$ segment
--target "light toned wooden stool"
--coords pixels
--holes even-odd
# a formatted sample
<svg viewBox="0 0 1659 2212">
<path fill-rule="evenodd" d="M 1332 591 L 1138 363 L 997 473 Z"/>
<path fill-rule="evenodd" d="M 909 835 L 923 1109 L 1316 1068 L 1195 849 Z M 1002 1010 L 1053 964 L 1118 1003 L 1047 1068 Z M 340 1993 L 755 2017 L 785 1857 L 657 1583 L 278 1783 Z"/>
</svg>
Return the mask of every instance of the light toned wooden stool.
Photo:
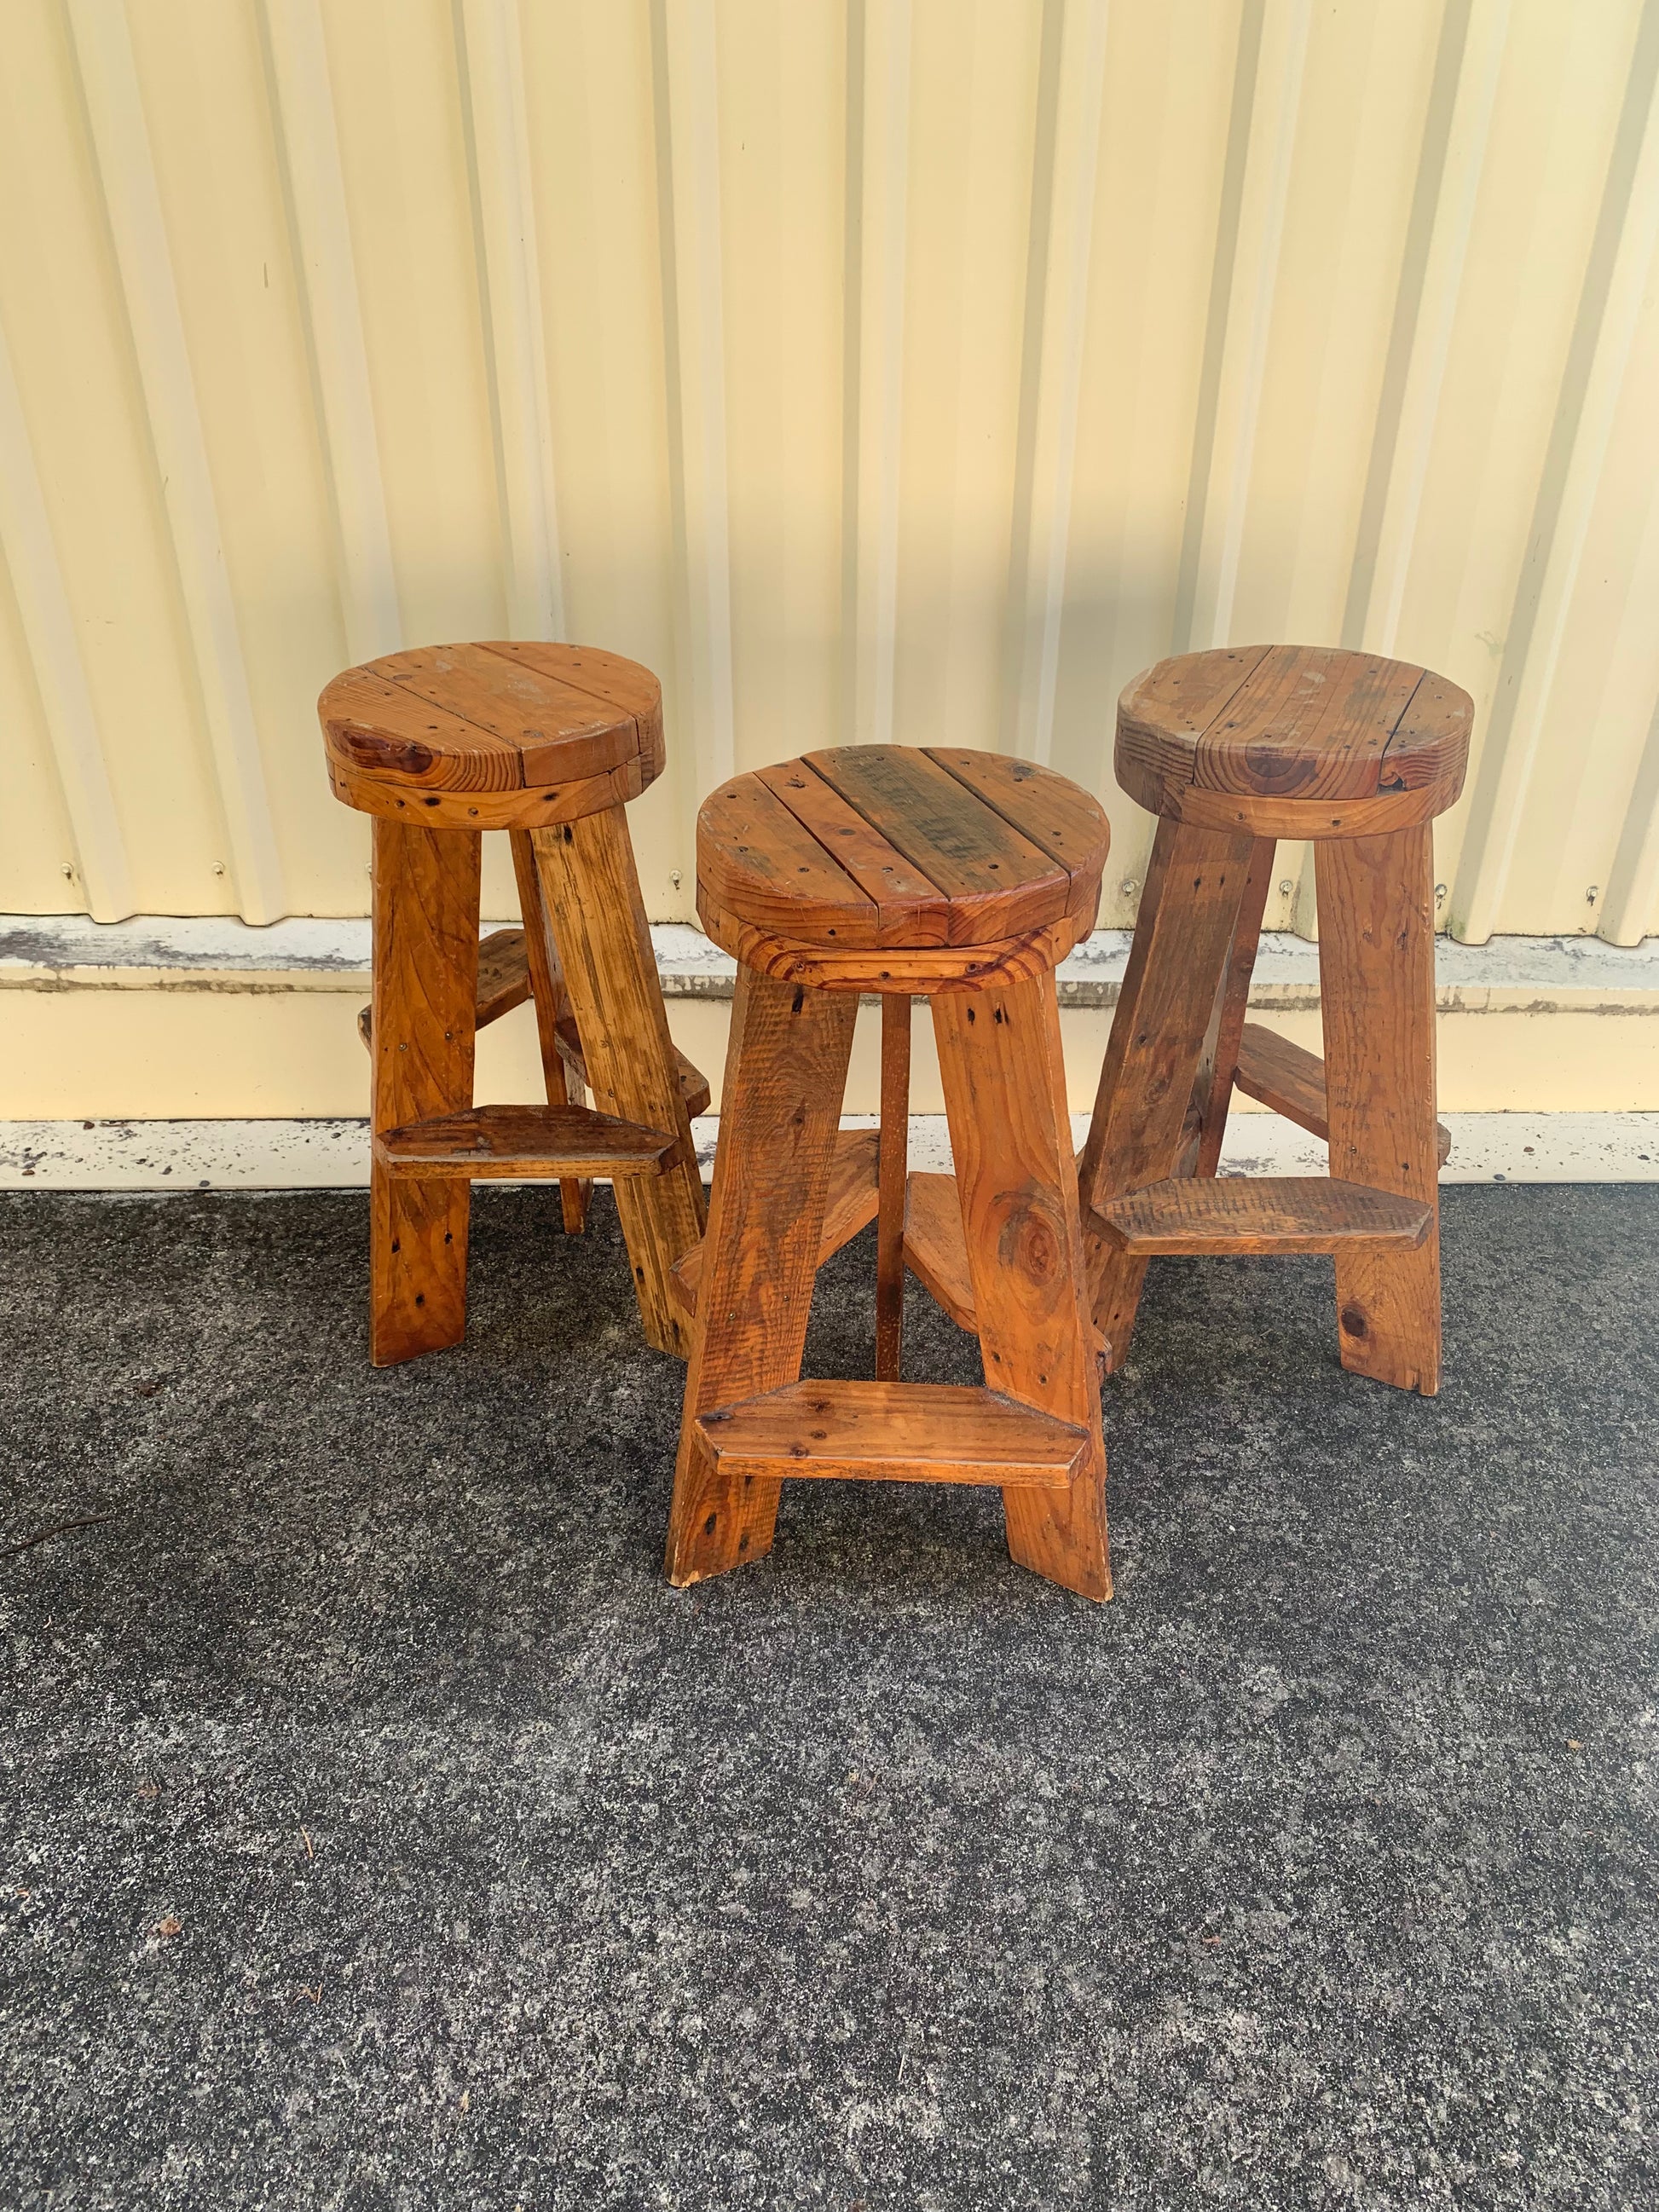
<svg viewBox="0 0 1659 2212">
<path fill-rule="evenodd" d="M 1036 1571 L 1095 1599 L 1109 1596 L 1103 1447 L 1053 969 L 1093 925 L 1109 829 L 1094 799 L 1043 769 L 981 753 L 872 745 L 821 752 L 730 781 L 704 802 L 698 825 L 698 910 L 711 936 L 740 963 L 708 1232 L 702 1251 L 678 1270 L 699 1317 L 688 1378 L 667 1551 L 669 1577 L 682 1585 L 761 1557 L 770 1547 L 782 1480 L 811 1476 L 982 1484 L 1002 1488 L 1010 1553 Z M 813 1282 L 823 1257 L 875 1212 L 878 1218 L 878 1378 L 861 1382 L 799 1380 Z M 970 1299 L 988 1388 L 901 1382 L 896 1301 L 906 1258 Z M 932 1000 L 957 1178 L 911 1178 L 911 1219 L 905 1218 L 908 1016 L 913 994 Z M 859 994 L 883 994 L 884 1074 L 878 1191 L 838 1126 Z M 917 1264 L 915 1185 L 935 1184 L 931 1255 Z"/>
<path fill-rule="evenodd" d="M 671 1045 L 624 811 L 665 764 L 659 684 L 646 668 L 603 652 L 549 643 L 500 642 L 419 648 L 344 672 L 325 689 L 319 707 L 335 795 L 374 817 L 374 1001 L 362 1023 L 373 1063 L 371 1358 L 382 1366 L 453 1344 L 464 1336 L 470 1182 L 479 1178 L 558 1177 L 568 1231 L 582 1227 L 587 1177 L 611 1175 L 647 1339 L 684 1357 L 687 1334 L 671 1285 L 670 1268 L 700 1237 L 706 1211 L 688 1120 L 708 1103 L 708 1085 Z M 547 1106 L 473 1106 L 475 1030 L 532 996 L 537 1006 Z M 525 927 L 479 941 L 481 835 L 508 830 Z"/>
<path fill-rule="evenodd" d="M 1465 775 L 1473 709 L 1466 692 L 1419 666 L 1338 649 L 1254 646 L 1164 660 L 1128 685 L 1120 700 L 1115 764 L 1121 787 L 1161 817 L 1080 1171 L 1095 1311 L 1114 1369 L 1127 1358 L 1147 1259 L 1154 1254 L 1330 1253 L 1335 1255 L 1340 1361 L 1351 1370 L 1429 1395 L 1438 1388 L 1441 1335 L 1437 1173 L 1449 1143 L 1436 1120 L 1432 819 L 1455 802 Z M 1324 1060 L 1243 1018 L 1278 838 L 1314 841 Z M 1330 1142 L 1330 1178 L 1214 1178 L 1232 1090 L 1240 1089 Z"/>
</svg>

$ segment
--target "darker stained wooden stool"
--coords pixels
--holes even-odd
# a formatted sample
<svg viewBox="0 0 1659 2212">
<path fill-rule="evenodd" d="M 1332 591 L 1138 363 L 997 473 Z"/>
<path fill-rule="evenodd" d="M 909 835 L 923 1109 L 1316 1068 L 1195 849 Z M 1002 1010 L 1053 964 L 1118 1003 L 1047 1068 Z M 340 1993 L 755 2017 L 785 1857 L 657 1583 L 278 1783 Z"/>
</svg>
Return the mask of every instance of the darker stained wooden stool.
<svg viewBox="0 0 1659 2212">
<path fill-rule="evenodd" d="M 706 1212 L 688 1121 L 708 1103 L 708 1085 L 672 1048 L 623 809 L 664 766 L 660 689 L 647 669 L 605 653 L 550 643 L 499 642 L 431 647 L 391 655 L 335 678 L 319 700 L 331 783 L 339 799 L 374 816 L 374 1002 L 361 1023 L 373 1061 L 371 1358 L 386 1365 L 458 1342 L 464 1334 L 470 1182 L 481 1177 L 559 1178 L 567 1231 L 581 1229 L 588 1178 L 611 1176 L 645 1331 L 653 1346 L 684 1355 L 688 1334 L 671 1282 L 672 1265 L 698 1241 Z M 535 1000 L 548 1100 L 546 1107 L 473 1106 L 475 1031 L 530 997 Z M 508 830 L 525 927 L 479 940 L 481 835 Z M 591 1085 L 599 1111 L 580 1103 Z"/>
<path fill-rule="evenodd" d="M 823 751 L 727 782 L 703 804 L 698 823 L 698 910 L 711 936 L 740 962 L 708 1234 L 677 1274 L 700 1320 L 688 1378 L 667 1551 L 669 1577 L 682 1585 L 761 1557 L 770 1548 L 782 1480 L 810 1476 L 970 1483 L 1002 1488 L 1011 1554 L 1038 1572 L 1092 1598 L 1109 1595 L 1101 1414 L 1052 970 L 1093 924 L 1109 830 L 1096 801 L 1048 770 L 980 752 L 871 746 Z M 801 1382 L 799 1373 L 814 1277 L 823 1257 L 875 1213 L 878 1221 L 877 1373 L 873 1382 Z M 988 1389 L 900 1382 L 898 1297 L 907 1258 L 924 1281 L 971 1302 Z M 913 994 L 932 1000 L 957 1177 L 913 1177 L 906 1213 L 908 1018 Z M 878 1169 L 864 1135 L 837 1133 L 859 994 L 882 994 L 883 1109 Z M 920 1221 L 916 1186 L 933 1187 Z"/>
<path fill-rule="evenodd" d="M 1128 686 L 1120 701 L 1115 763 L 1121 787 L 1161 817 L 1080 1173 L 1096 1318 L 1115 1368 L 1127 1357 L 1148 1256 L 1158 1254 L 1296 1252 L 1334 1254 L 1340 1358 L 1348 1370 L 1429 1395 L 1438 1385 L 1441 1334 L 1437 1171 L 1449 1144 L 1436 1119 L 1432 820 L 1456 800 L 1465 774 L 1473 708 L 1467 693 L 1423 668 L 1353 651 L 1254 646 L 1162 661 Z M 1279 837 L 1314 842 L 1324 1060 L 1243 1018 Z M 1330 1179 L 1215 1178 L 1231 1092 L 1238 1088 L 1330 1142 Z"/>
</svg>

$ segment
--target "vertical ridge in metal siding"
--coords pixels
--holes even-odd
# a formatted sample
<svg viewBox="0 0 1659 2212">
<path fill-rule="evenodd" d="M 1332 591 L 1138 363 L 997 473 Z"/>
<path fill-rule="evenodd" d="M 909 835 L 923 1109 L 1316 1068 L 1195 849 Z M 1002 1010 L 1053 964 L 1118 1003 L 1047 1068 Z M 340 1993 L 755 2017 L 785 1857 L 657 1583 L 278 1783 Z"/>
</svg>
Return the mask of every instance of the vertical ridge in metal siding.
<svg viewBox="0 0 1659 2212">
<path fill-rule="evenodd" d="M 707 791 L 735 772 L 735 740 L 726 444 L 716 36 L 713 0 L 653 0 L 653 20 L 670 404 L 671 450 L 680 605 L 694 747 L 701 790 Z"/>
<path fill-rule="evenodd" d="M 458 60 L 464 86 L 469 161 L 485 301 L 485 323 L 499 490 L 507 552 L 507 601 L 511 634 L 516 637 L 564 637 L 565 623 L 545 335 L 537 244 L 520 26 L 516 0 L 460 0 L 456 16 Z"/>
<path fill-rule="evenodd" d="M 1047 763 L 1052 751 L 1061 617 L 1064 600 L 1105 75 L 1109 0 L 1064 0 L 1054 35 L 1046 38 L 1039 108 L 1014 511 L 1014 540 L 1010 569 L 1009 744 L 1014 752 Z"/>
<path fill-rule="evenodd" d="M 1248 0 L 1241 28 L 1238 84 L 1231 125 L 1223 215 L 1189 495 L 1188 537 L 1177 603 L 1176 651 L 1200 649 L 1231 642 L 1231 630 L 1297 123 L 1310 30 L 1311 0 Z"/>
<path fill-rule="evenodd" d="M 1510 0 L 1450 0 L 1444 19 L 1421 153 L 1343 628 L 1344 643 L 1393 656 L 1421 510 L 1509 27 Z"/>
<path fill-rule="evenodd" d="M 849 0 L 847 159 L 847 341 L 845 356 L 844 626 L 847 641 L 847 738 L 857 742 L 890 742 L 893 733 L 902 417 L 911 50 L 911 0 Z"/>
<path fill-rule="evenodd" d="M 123 0 L 69 0 L 74 46 L 168 516 L 241 914 L 252 922 L 272 921 L 286 911 L 282 876 L 234 605 Z"/>
<path fill-rule="evenodd" d="M 1642 16 L 1550 443 L 1528 536 L 1528 545 L 1450 902 L 1452 933 L 1465 942 L 1484 942 L 1493 932 L 1505 897 L 1528 792 L 1553 703 L 1553 686 L 1597 498 L 1607 465 L 1614 418 L 1659 245 L 1659 0 L 1649 0 Z"/>
<path fill-rule="evenodd" d="M 131 874 L 78 641 L 3 328 L 0 328 L 0 538 L 18 607 L 76 849 L 76 863 L 89 913 L 99 921 L 122 921 L 137 909 Z"/>
<path fill-rule="evenodd" d="M 1659 701 L 1656 701 L 1609 878 L 1597 933 L 1616 945 L 1638 945 L 1650 928 L 1659 925 Z"/>
<path fill-rule="evenodd" d="M 396 650 L 404 640 L 328 58 L 318 0 L 262 0 L 266 48 L 297 270 L 325 447 L 330 500 L 337 537 L 340 600 L 349 655 L 359 663 Z"/>
</svg>

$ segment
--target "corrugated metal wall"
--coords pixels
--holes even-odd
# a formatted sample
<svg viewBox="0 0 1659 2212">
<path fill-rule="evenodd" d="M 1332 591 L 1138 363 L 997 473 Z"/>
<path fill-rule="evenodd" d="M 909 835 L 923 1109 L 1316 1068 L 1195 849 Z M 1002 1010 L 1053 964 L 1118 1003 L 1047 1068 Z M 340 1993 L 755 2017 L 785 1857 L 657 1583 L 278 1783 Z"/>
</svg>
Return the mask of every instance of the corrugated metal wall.
<svg viewBox="0 0 1659 2212">
<path fill-rule="evenodd" d="M 690 918 L 696 800 L 734 767 L 854 735 L 999 745 L 1044 757 L 1108 796 L 1119 834 L 1104 920 L 1131 917 L 1149 828 L 1110 785 L 1111 702 L 1131 672 L 1173 648 L 1268 637 L 1359 642 L 1435 665 L 1474 692 L 1481 745 L 1465 801 L 1440 827 L 1444 918 L 1455 934 L 1659 930 L 1659 5 L 1616 0 L 5 0 L 0 64 L 0 906 L 27 910 L 350 914 L 366 908 L 366 827 L 326 794 L 312 701 L 334 668 L 410 640 L 562 633 L 632 653 L 665 677 L 673 766 L 634 813 L 647 902 L 657 918 Z M 1311 927 L 1289 849 L 1273 923 Z M 512 906 L 499 862 L 487 904 Z"/>
</svg>

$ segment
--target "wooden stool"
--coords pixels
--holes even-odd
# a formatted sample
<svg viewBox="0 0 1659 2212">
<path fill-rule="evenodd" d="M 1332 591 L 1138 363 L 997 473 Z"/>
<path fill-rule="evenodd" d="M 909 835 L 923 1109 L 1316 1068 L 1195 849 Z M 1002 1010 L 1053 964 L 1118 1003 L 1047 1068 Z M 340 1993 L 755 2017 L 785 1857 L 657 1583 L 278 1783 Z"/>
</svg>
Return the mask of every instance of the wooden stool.
<svg viewBox="0 0 1659 2212">
<path fill-rule="evenodd" d="M 1095 800 L 1046 769 L 979 752 L 870 746 L 823 751 L 727 782 L 705 802 L 698 819 L 698 910 L 711 936 L 740 962 L 708 1233 L 693 1275 L 700 1326 L 690 1366 L 666 1559 L 671 1580 L 682 1585 L 761 1557 L 771 1547 L 781 1479 L 803 1475 L 1000 1486 L 1012 1557 L 1087 1596 L 1109 1596 L 1103 1443 L 1052 969 L 1093 925 L 1109 828 Z M 900 1382 L 895 1298 L 907 1249 L 904 1142 L 911 994 L 932 999 L 957 1174 L 950 1206 L 930 1264 L 963 1285 L 990 1389 Z M 814 1276 L 823 1256 L 875 1209 L 838 1126 L 859 994 L 884 994 L 884 1068 L 878 1275 L 884 1294 L 878 1379 L 866 1382 L 799 1381 Z"/>
<path fill-rule="evenodd" d="M 1122 788 L 1161 817 L 1080 1173 L 1096 1318 L 1115 1368 L 1127 1357 L 1148 1256 L 1157 1254 L 1297 1252 L 1335 1255 L 1340 1359 L 1346 1369 L 1430 1395 L 1437 1389 L 1441 1352 L 1437 1170 L 1449 1144 L 1436 1120 L 1432 819 L 1455 802 L 1464 778 L 1473 708 L 1467 693 L 1422 668 L 1352 651 L 1258 647 L 1189 654 L 1160 663 L 1132 683 L 1120 700 L 1115 765 Z M 1315 842 L 1324 1060 L 1243 1018 L 1278 838 Z M 1330 1179 L 1213 1179 L 1235 1086 L 1330 1141 Z"/>
<path fill-rule="evenodd" d="M 432 647 L 391 655 L 335 678 L 319 700 L 331 781 L 338 799 L 374 816 L 374 997 L 364 1032 L 373 1060 L 371 1358 L 382 1366 L 456 1343 L 464 1335 L 470 1182 L 482 1177 L 558 1177 L 568 1231 L 581 1228 L 586 1177 L 611 1175 L 647 1339 L 684 1357 L 687 1333 L 671 1288 L 670 1268 L 700 1236 L 706 1212 L 688 1121 L 708 1102 L 708 1085 L 672 1048 L 623 809 L 664 766 L 659 684 L 646 668 L 605 653 L 550 643 L 498 642 Z M 544 1108 L 472 1105 L 475 1030 L 534 996 L 549 1103 Z M 479 940 L 481 833 L 508 830 L 525 927 Z M 591 1085 L 600 1112 L 580 1103 Z"/>
</svg>

